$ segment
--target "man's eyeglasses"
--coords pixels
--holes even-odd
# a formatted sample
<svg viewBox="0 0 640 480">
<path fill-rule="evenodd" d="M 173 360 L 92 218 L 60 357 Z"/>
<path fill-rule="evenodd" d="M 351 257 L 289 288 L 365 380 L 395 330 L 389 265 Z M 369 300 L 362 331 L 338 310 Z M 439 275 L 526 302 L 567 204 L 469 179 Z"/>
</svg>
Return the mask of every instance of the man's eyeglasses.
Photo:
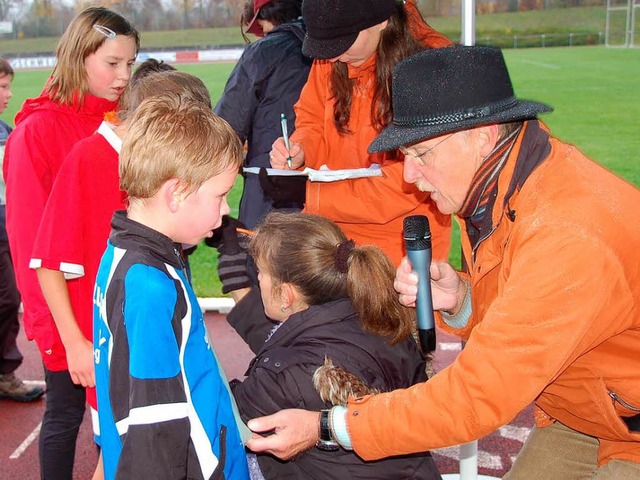
<svg viewBox="0 0 640 480">
<path fill-rule="evenodd" d="M 427 154 L 433 150 L 441 144 L 456 134 L 452 133 L 439 141 L 431 147 L 426 150 L 418 155 L 409 153 L 403 146 L 400 150 L 405 156 L 409 156 L 413 158 L 421 167 L 425 165 L 423 158 Z"/>
</svg>

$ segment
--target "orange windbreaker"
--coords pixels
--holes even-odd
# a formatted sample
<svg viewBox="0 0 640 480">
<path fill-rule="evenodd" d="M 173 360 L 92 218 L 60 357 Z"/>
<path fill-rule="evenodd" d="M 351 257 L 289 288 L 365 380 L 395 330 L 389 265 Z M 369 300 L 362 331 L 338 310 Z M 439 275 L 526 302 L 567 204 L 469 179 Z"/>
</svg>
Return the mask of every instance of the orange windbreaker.
<svg viewBox="0 0 640 480">
<path fill-rule="evenodd" d="M 322 215 L 338 223 L 348 237 L 356 241 L 357 245 L 374 244 L 381 248 L 391 259 L 395 265 L 399 264 L 404 252 L 402 232 L 404 217 L 417 214 L 426 215 L 430 221 L 433 257 L 444 261 L 449 255 L 451 228 L 451 217 L 438 212 L 434 203 L 429 200 L 428 195 L 403 181 L 403 162 L 388 158 L 388 154 L 367 154 L 368 146 L 377 134 L 370 121 L 370 115 L 375 77 L 375 55 L 360 67 L 349 67 L 349 76 L 356 80 L 352 102 L 349 128 L 354 134 L 340 136 L 333 122 L 333 112 L 334 102 L 331 96 L 329 84 L 330 62 L 318 60 L 314 61 L 308 80 L 295 107 L 296 127 L 292 140 L 301 144 L 304 150 L 306 166 L 317 169 L 323 164 L 332 169 L 366 168 L 375 163 L 382 165 L 383 177 L 349 180 L 330 183 L 308 182 L 305 208 L 306 212 Z M 412 19 L 412 32 L 428 46 L 435 47 L 450 45 L 450 41 L 426 25 L 416 21 L 414 6 L 408 9 Z"/>
<path fill-rule="evenodd" d="M 478 246 L 471 270 L 472 315 L 466 328 L 453 331 L 440 321 L 438 326 L 469 340 L 456 361 L 427 382 L 399 391 L 349 401 L 347 424 L 355 451 L 366 460 L 450 446 L 480 438 L 512 420 L 523 409 L 535 400 L 537 425 L 542 427 L 555 419 L 570 427 L 600 440 L 598 460 L 601 466 L 612 459 L 640 462 L 640 433 L 631 433 L 621 418 L 640 413 L 640 222 L 637 211 L 640 200 L 640 191 L 582 155 L 576 148 L 551 138 L 551 152 L 511 198 L 508 208 L 515 210 L 515 221 L 508 220 L 505 210 L 495 207 L 493 215 L 494 232 Z M 501 205 L 509 185 L 520 146 L 519 140 L 500 176 L 496 206 Z M 462 235 L 465 258 L 471 260 L 470 246 L 463 230 Z"/>
</svg>

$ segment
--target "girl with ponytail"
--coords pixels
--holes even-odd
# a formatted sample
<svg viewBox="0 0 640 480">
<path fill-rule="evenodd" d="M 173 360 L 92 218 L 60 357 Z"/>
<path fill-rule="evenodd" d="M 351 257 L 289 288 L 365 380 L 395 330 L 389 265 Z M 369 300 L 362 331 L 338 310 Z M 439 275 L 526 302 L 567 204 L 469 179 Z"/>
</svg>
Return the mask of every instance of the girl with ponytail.
<svg viewBox="0 0 640 480">
<path fill-rule="evenodd" d="M 285 408 L 323 409 L 345 404 L 348 397 L 405 388 L 426 379 L 426 364 L 412 335 L 415 323 L 412 311 L 401 305 L 393 288 L 395 270 L 387 257 L 379 248 L 372 246 L 356 247 L 333 221 L 312 214 L 271 212 L 257 229 L 249 249 L 258 267 L 260 289 L 247 295 L 229 315 L 229 320 L 257 354 L 251 363 L 245 381 L 232 381 L 232 389 L 242 416 L 245 420 L 274 413 Z M 389 459 L 373 463 L 364 462 L 352 452 L 324 444 L 297 457 L 294 462 L 283 462 L 268 455 L 258 455 L 258 461 L 265 479 L 278 478 L 361 478 L 378 479 L 389 478 L 433 479 L 441 478 L 429 453 Z M 248 314 L 251 304 L 263 309 L 266 317 L 263 324 L 271 326 L 268 332 L 255 323 L 256 315 Z"/>
</svg>

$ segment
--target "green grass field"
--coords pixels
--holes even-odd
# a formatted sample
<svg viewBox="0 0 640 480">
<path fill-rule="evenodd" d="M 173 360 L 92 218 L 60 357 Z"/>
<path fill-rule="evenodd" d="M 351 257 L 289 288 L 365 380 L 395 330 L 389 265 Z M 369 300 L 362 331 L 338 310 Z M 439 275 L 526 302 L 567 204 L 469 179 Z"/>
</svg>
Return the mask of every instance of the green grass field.
<svg viewBox="0 0 640 480">
<path fill-rule="evenodd" d="M 640 116 L 640 49 L 608 49 L 601 47 L 505 50 L 505 55 L 518 97 L 546 102 L 556 108 L 553 113 L 544 115 L 542 119 L 551 129 L 554 135 L 577 146 L 589 156 L 634 184 L 640 187 L 640 164 L 637 160 L 640 149 L 640 135 L 637 127 Z M 191 258 L 195 290 L 199 296 L 220 296 L 220 290 L 215 265 L 215 251 L 202 245 Z M 13 85 L 14 97 L 7 112 L 1 117 L 10 123 L 24 98 L 37 95 L 49 72 L 43 71 L 18 71 Z M 195 65 L 179 65 L 180 69 L 199 76 L 210 89 L 214 103 L 220 96 L 233 64 L 199 64 Z M 238 181 L 229 199 L 233 213 L 237 213 L 241 185 Z M 460 260 L 458 234 L 456 229 L 450 261 L 457 266 Z"/>
</svg>

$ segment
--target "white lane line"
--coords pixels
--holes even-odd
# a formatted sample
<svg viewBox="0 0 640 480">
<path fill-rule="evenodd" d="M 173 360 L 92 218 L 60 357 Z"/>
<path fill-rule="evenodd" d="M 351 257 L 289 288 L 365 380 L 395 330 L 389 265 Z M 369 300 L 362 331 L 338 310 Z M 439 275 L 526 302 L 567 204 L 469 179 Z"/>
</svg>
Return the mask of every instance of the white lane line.
<svg viewBox="0 0 640 480">
<path fill-rule="evenodd" d="M 10 455 L 9 459 L 16 459 L 20 457 L 24 452 L 38 436 L 42 425 L 41 421 L 37 426 L 14 452 Z"/>
<path fill-rule="evenodd" d="M 499 455 L 493 455 L 485 451 L 479 450 L 478 453 L 478 466 L 483 468 L 500 470 L 504 469 L 502 460 Z M 460 446 L 454 446 L 454 447 L 432 450 L 432 453 L 456 460 L 459 460 L 460 456 Z"/>
<path fill-rule="evenodd" d="M 520 60 L 521 63 L 529 64 L 540 67 L 557 70 L 561 68 L 559 65 L 541 62 L 533 60 L 527 60 L 529 59 L 525 60 Z"/>
<path fill-rule="evenodd" d="M 461 342 L 439 342 L 438 345 L 438 349 L 444 351 L 456 351 L 461 350 Z"/>
<path fill-rule="evenodd" d="M 41 380 L 23 380 L 23 383 L 29 385 L 37 386 L 41 387 L 45 387 L 45 381 Z"/>
<path fill-rule="evenodd" d="M 499 433 L 502 437 L 518 441 L 524 443 L 528 437 L 531 429 L 526 427 L 520 427 L 509 425 L 507 425 L 499 428 Z"/>
</svg>

